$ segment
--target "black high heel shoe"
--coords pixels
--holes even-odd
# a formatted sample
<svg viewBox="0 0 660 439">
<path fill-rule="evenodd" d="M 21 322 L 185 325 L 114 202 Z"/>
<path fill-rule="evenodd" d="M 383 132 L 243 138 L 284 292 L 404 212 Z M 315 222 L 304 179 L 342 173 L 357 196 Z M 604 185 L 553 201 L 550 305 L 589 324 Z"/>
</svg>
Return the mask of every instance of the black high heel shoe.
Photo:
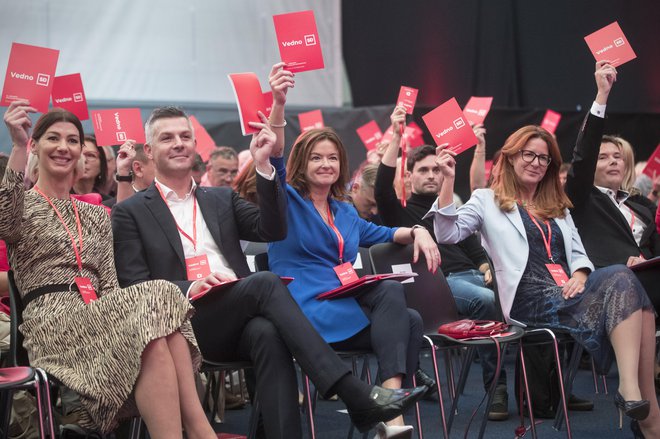
<svg viewBox="0 0 660 439">
<path fill-rule="evenodd" d="M 634 439 L 645 439 L 645 438 L 642 432 L 638 421 L 634 419 L 632 419 L 630 424 L 630 428 L 633 434 Z"/>
<path fill-rule="evenodd" d="M 614 398 L 614 402 L 619 411 L 619 429 L 622 429 L 623 419 L 623 414 L 635 420 L 644 420 L 649 415 L 650 409 L 650 404 L 648 400 L 626 401 L 618 391 L 617 392 Z"/>
<path fill-rule="evenodd" d="M 427 390 L 427 386 L 421 386 L 410 389 L 386 389 L 375 385 L 369 396 L 372 401 L 371 407 L 361 410 L 349 410 L 349 415 L 352 422 L 359 431 L 363 433 L 371 429 L 380 422 L 385 422 L 395 418 L 403 413 L 411 406 L 425 395 Z"/>
</svg>

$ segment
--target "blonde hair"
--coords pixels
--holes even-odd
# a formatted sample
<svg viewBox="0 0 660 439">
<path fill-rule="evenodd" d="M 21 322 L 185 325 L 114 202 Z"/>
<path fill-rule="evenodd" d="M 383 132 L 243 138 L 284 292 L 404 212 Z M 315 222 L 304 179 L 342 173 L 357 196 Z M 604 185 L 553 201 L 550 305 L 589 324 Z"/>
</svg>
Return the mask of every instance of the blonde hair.
<svg viewBox="0 0 660 439">
<path fill-rule="evenodd" d="M 527 145 L 530 140 L 538 138 L 544 141 L 547 145 L 551 161 L 546 169 L 545 175 L 538 185 L 533 199 L 535 206 L 535 212 L 543 218 L 561 218 L 565 216 L 565 210 L 572 207 L 572 204 L 562 188 L 559 176 L 559 172 L 562 162 L 561 154 L 555 138 L 546 130 L 538 126 L 530 125 L 521 128 L 509 136 L 501 150 L 501 156 L 493 168 L 493 181 L 491 185 L 500 208 L 505 211 L 512 211 L 520 195 L 520 184 L 512 163 L 513 157 L 517 154 Z"/>
<path fill-rule="evenodd" d="M 626 140 L 618 136 L 606 135 L 602 137 L 601 144 L 606 143 L 612 143 L 621 151 L 624 163 L 624 174 L 620 189 L 627 192 L 631 192 L 636 179 L 635 168 L 635 162 L 634 151 L 631 144 Z"/>
</svg>

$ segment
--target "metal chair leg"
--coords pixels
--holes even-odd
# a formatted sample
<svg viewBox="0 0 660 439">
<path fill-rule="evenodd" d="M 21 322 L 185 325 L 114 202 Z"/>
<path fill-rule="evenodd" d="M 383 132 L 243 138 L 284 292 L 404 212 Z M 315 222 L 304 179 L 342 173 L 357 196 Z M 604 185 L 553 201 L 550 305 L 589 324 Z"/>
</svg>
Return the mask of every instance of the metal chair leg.
<svg viewBox="0 0 660 439">
<path fill-rule="evenodd" d="M 447 423 L 445 415 L 445 411 L 441 384 L 439 376 L 438 367 L 435 344 L 433 342 L 428 336 L 424 336 L 424 340 L 428 343 L 431 350 L 431 355 L 434 372 L 438 393 L 439 405 L 440 411 L 440 415 L 442 423 L 443 435 L 444 439 L 448 439 L 449 437 Z"/>
</svg>

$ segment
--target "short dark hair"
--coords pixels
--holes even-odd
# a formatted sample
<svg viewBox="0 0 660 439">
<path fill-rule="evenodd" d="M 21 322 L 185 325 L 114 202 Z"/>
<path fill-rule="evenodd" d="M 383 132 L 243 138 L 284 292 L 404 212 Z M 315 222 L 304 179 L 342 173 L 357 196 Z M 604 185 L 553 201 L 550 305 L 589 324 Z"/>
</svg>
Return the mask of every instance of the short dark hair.
<svg viewBox="0 0 660 439">
<path fill-rule="evenodd" d="M 206 166 L 200 154 L 196 153 L 194 162 L 192 170 L 195 172 L 200 172 L 205 170 L 205 166 Z"/>
<path fill-rule="evenodd" d="M 8 164 L 8 160 L 10 158 L 6 155 L 2 153 L 0 153 L 0 180 L 2 179 L 6 170 Z"/>
<path fill-rule="evenodd" d="M 430 145 L 424 145 L 412 150 L 411 154 L 408 157 L 406 163 L 406 167 L 409 172 L 412 172 L 416 163 L 424 159 L 430 155 L 435 155 L 436 148 Z"/>
<path fill-rule="evenodd" d="M 186 118 L 187 122 L 194 134 L 194 130 L 188 116 L 182 108 L 173 106 L 165 106 L 161 107 L 155 108 L 150 115 L 145 124 L 145 131 L 146 143 L 150 144 L 153 139 L 153 126 L 156 121 L 160 119 L 175 118 Z"/>
</svg>

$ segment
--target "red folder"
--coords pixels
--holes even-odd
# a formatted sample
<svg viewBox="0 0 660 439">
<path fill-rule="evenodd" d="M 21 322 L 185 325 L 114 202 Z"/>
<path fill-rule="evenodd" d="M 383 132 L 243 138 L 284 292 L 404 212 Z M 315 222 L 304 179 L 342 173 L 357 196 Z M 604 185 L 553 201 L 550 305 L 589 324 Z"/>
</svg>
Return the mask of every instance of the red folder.
<svg viewBox="0 0 660 439">
<path fill-rule="evenodd" d="M 551 110 L 547 110 L 540 126 L 550 132 L 554 134 L 559 123 L 562 117 L 560 113 L 555 112 Z"/>
<path fill-rule="evenodd" d="M 325 127 L 321 110 L 314 110 L 298 114 L 301 132 L 305 132 L 313 129 L 317 129 Z"/>
<path fill-rule="evenodd" d="M 406 110 L 406 114 L 413 114 L 414 109 L 418 93 L 418 89 L 413 88 L 405 86 L 401 86 L 398 98 L 397 99 L 397 105 L 402 105 Z"/>
<path fill-rule="evenodd" d="M 258 115 L 258 111 L 261 111 L 265 116 L 267 105 L 264 98 L 258 78 L 255 73 L 249 72 L 227 75 L 232 85 L 239 112 L 239 116 L 243 135 L 255 133 L 260 131 L 249 126 L 248 122 L 261 122 Z"/>
<path fill-rule="evenodd" d="M 223 282 L 207 290 L 201 292 L 195 295 L 190 297 L 189 300 L 194 303 L 195 302 L 211 293 L 218 293 L 225 290 L 229 287 L 233 285 L 243 279 L 239 279 Z M 295 279 L 291 277 L 279 277 L 286 286 Z"/>
<path fill-rule="evenodd" d="M 365 287 L 374 283 L 389 279 L 396 280 L 403 280 L 417 276 L 417 273 L 411 272 L 406 273 L 393 273 L 366 275 L 361 277 L 355 281 L 338 287 L 334 289 L 320 294 L 316 296 L 316 300 L 331 300 L 349 297 L 354 297 L 361 293 Z"/>
<path fill-rule="evenodd" d="M 375 149 L 377 143 L 382 139 L 383 135 L 379 127 L 376 122 L 372 120 L 366 124 L 363 125 L 356 129 L 358 135 L 362 141 L 365 146 L 366 150 L 371 150 Z"/>
<path fill-rule="evenodd" d="M 141 113 L 139 108 L 127 108 L 123 109 L 94 110 L 91 112 L 93 124 L 98 146 L 122 145 L 127 139 L 132 139 L 139 143 L 145 143 L 145 135 L 141 117 Z"/>
<path fill-rule="evenodd" d="M 464 114 L 470 124 L 475 125 L 483 123 L 484 120 L 490 109 L 492 103 L 493 97 L 476 97 L 472 96 L 466 105 L 463 111 Z"/>
<path fill-rule="evenodd" d="M 653 258 L 629 267 L 633 272 L 637 272 L 644 271 L 648 269 L 656 267 L 660 267 L 660 256 L 658 256 Z"/>
<path fill-rule="evenodd" d="M 655 176 L 660 175 L 660 143 L 658 145 L 653 153 L 649 158 L 643 172 L 645 174 L 652 178 L 655 178 Z"/>
<path fill-rule="evenodd" d="M 73 74 L 55 77 L 53 81 L 53 85 L 51 94 L 52 98 L 53 106 L 65 109 L 73 113 L 81 120 L 89 120 L 89 113 L 80 73 Z"/>
<path fill-rule="evenodd" d="M 422 117 L 427 127 L 431 133 L 437 146 L 448 144 L 448 150 L 452 151 L 458 154 L 477 144 L 478 140 L 466 119 L 455 98 L 452 98 L 436 108 Z"/>
<path fill-rule="evenodd" d="M 29 100 L 32 107 L 43 113 L 47 113 L 59 54 L 58 50 L 16 43 L 12 43 L 1 99 L 0 106 L 9 106 L 12 101 L 23 99 Z"/>
<path fill-rule="evenodd" d="M 208 161 L 211 152 L 215 149 L 216 145 L 214 140 L 200 123 L 195 116 L 191 115 L 189 118 L 194 131 L 196 142 L 196 150 L 200 155 L 204 162 Z"/>
<path fill-rule="evenodd" d="M 636 58 L 636 55 L 622 31 L 617 21 L 589 35 L 584 38 L 592 53 L 597 61 L 605 60 L 609 60 L 612 65 L 616 67 Z"/>
<path fill-rule="evenodd" d="M 324 69 L 324 64 L 323 57 L 313 10 L 304 11 L 277 15 L 273 16 L 277 41 L 282 61 L 286 63 L 286 69 L 294 73 L 319 69 Z"/>
</svg>

